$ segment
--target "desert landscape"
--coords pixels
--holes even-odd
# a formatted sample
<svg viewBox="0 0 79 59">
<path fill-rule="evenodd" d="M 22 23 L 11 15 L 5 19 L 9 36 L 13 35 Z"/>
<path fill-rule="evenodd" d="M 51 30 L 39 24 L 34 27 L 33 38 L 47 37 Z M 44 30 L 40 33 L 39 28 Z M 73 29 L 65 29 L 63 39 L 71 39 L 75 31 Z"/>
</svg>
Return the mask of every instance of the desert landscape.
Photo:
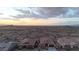
<svg viewBox="0 0 79 59">
<path fill-rule="evenodd" d="M 0 51 L 75 51 L 79 50 L 79 26 L 20 26 L 8 25 L 6 26 L 0 26 Z"/>
</svg>

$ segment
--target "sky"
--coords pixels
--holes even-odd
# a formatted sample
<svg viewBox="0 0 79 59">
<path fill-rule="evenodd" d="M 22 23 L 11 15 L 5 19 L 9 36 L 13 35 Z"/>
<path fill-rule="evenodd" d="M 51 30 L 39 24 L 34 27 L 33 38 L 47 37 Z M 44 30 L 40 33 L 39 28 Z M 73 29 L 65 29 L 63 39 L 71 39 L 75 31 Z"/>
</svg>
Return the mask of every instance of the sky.
<svg viewBox="0 0 79 59">
<path fill-rule="evenodd" d="M 45 26 L 49 25 L 47 26 L 54 25 L 79 25 L 79 7 L 0 7 L 0 25 L 32 25 L 36 26 L 39 25 L 47 25 Z"/>
</svg>

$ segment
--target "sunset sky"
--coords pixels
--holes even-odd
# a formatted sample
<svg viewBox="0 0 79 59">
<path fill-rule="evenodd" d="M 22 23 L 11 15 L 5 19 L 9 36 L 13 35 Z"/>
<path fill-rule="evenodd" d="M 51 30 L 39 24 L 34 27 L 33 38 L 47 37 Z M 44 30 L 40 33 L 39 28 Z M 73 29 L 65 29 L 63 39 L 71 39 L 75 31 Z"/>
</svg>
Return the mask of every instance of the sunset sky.
<svg viewBox="0 0 79 59">
<path fill-rule="evenodd" d="M 0 7 L 0 25 L 79 25 L 79 8 L 77 7 Z"/>
</svg>

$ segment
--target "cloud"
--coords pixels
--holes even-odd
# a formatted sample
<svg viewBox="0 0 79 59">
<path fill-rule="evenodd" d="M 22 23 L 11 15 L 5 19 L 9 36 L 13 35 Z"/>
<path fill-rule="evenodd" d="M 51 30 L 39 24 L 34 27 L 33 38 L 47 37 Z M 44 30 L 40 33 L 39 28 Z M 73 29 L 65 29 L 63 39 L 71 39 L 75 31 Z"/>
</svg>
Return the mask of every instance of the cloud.
<svg viewBox="0 0 79 59">
<path fill-rule="evenodd" d="M 3 12 L 3 13 L 0 13 L 0 16 L 1 16 L 0 19 L 12 19 L 13 20 L 21 19 L 21 18 L 43 18 L 43 19 L 46 19 L 46 18 L 79 18 L 79 7 L 12 7 L 12 8 L 9 7 L 9 8 L 3 8 L 2 10 L 0 10 L 1 12 Z M 3 13 L 5 13 L 3 14 Z M 4 9 L 5 9 L 5 10 Z M 3 10 L 4 10 L 4 11 Z"/>
<path fill-rule="evenodd" d="M 0 13 L 0 15 L 3 15 L 3 13 Z"/>
<path fill-rule="evenodd" d="M 24 7 L 24 9 L 22 8 L 18 9 L 20 8 L 16 8 L 15 10 L 20 12 L 22 14 L 19 14 L 15 16 L 12 17 L 19 18 L 24 18 L 29 17 L 42 18 L 49 18 L 59 16 L 60 14 L 64 14 L 66 12 L 65 8 L 61 7 Z"/>
<path fill-rule="evenodd" d="M 55 18 L 53 17 L 62 18 L 66 18 L 79 17 L 79 8 L 77 7 L 24 7 L 20 8 L 15 8 L 15 10 L 20 12 L 21 13 L 15 16 L 13 16 L 11 17 L 18 18 L 26 18 L 30 17 L 41 18 Z"/>
</svg>

